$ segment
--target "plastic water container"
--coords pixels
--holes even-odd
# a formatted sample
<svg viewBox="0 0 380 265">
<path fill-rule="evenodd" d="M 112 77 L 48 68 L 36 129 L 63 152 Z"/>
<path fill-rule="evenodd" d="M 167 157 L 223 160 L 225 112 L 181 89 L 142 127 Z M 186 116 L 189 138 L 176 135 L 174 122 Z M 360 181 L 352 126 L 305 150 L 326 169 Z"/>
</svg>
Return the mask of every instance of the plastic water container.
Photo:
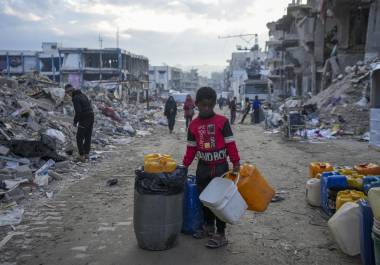
<svg viewBox="0 0 380 265">
<path fill-rule="evenodd" d="M 228 223 L 232 224 L 236 224 L 240 219 L 245 212 L 248 207 L 247 203 L 245 201 L 239 192 L 237 186 L 232 180 L 220 177 L 216 177 L 210 182 L 200 195 L 200 199 L 203 204 L 207 207 L 220 219 Z M 237 183 L 239 180 L 237 178 Z"/>
<path fill-rule="evenodd" d="M 327 173 L 323 173 L 321 177 L 321 205 L 325 213 L 330 216 L 331 215 L 335 212 L 335 208 L 336 197 L 335 195 L 338 191 L 347 189 L 348 188 L 348 184 L 346 176 L 337 175 L 335 175 L 340 173 L 333 172 L 329 172 Z"/>
<path fill-rule="evenodd" d="M 144 156 L 144 171 L 148 173 L 169 173 L 174 172 L 177 166 L 177 164 L 175 160 L 169 155 L 163 154 L 149 154 Z"/>
<path fill-rule="evenodd" d="M 268 183 L 257 168 L 255 166 L 248 164 L 243 164 L 240 169 L 239 176 L 240 176 L 239 180 L 237 184 L 238 190 L 246 202 L 248 206 L 248 210 L 250 210 L 258 212 L 262 212 L 266 210 L 274 195 L 275 195 L 275 191 Z M 227 178 L 235 181 L 236 176 L 228 173 Z"/>
<path fill-rule="evenodd" d="M 341 207 L 330 219 L 328 222 L 328 225 L 332 233 L 334 238 L 342 252 L 348 255 L 353 256 L 360 254 L 360 233 L 359 235 L 360 227 L 360 222 L 359 211 L 360 213 L 359 205 L 356 203 L 348 202 Z"/>
<path fill-rule="evenodd" d="M 374 232 L 372 233 L 372 237 L 374 244 L 374 249 L 375 259 L 376 263 L 374 264 L 379 265 L 380 263 L 380 234 Z"/>
<path fill-rule="evenodd" d="M 179 233 L 181 232 L 182 222 L 183 193 L 168 196 L 162 195 L 151 195 L 141 194 L 135 190 L 134 201 L 134 217 L 133 221 L 135 234 L 139 247 L 148 250 L 165 250 L 175 246 L 178 240 Z"/>
<path fill-rule="evenodd" d="M 161 174 L 153 174 L 147 173 L 139 169 L 135 171 L 136 175 L 135 181 L 134 198 L 134 215 L 133 217 L 134 231 L 139 247 L 148 250 L 165 250 L 174 247 L 178 241 L 178 237 L 181 231 L 183 220 L 183 190 L 187 173 L 185 168 L 179 166 L 173 173 Z"/>
<path fill-rule="evenodd" d="M 363 181 L 364 175 L 353 174 L 351 175 L 344 175 L 347 176 L 348 183 L 349 187 L 355 189 L 359 190 L 363 190 Z"/>
<path fill-rule="evenodd" d="M 309 166 L 309 174 L 311 178 L 315 178 L 317 174 L 319 174 L 325 172 L 330 172 L 334 170 L 333 166 L 330 164 L 326 162 L 311 162 Z"/>
<path fill-rule="evenodd" d="M 346 190 L 342 191 L 339 191 L 337 195 L 336 202 L 336 209 L 338 210 L 344 203 L 351 202 L 356 202 L 360 200 L 361 199 L 365 199 L 366 197 L 364 193 L 360 191 L 350 190 Z"/>
<path fill-rule="evenodd" d="M 378 188 L 371 188 L 368 193 L 368 199 L 371 205 L 374 216 L 377 220 L 380 220 L 380 188 L 376 187 Z"/>
<path fill-rule="evenodd" d="M 366 194 L 372 188 L 376 187 L 380 187 L 380 176 L 368 176 L 363 178 L 363 189 L 365 192 Z"/>
<path fill-rule="evenodd" d="M 365 175 L 380 175 L 380 166 L 376 164 L 372 163 L 365 163 L 367 164 L 362 164 L 355 166 L 354 165 L 354 169 L 360 174 Z"/>
<path fill-rule="evenodd" d="M 357 172 L 351 167 L 342 167 L 338 169 L 337 170 L 340 174 L 341 175 L 349 176 L 357 174 Z"/>
<path fill-rule="evenodd" d="M 183 212 L 183 219 L 182 232 L 185 234 L 193 234 L 200 229 L 203 224 L 203 214 L 202 205 L 199 199 L 199 195 L 197 186 L 196 177 L 194 176 L 188 176 L 185 185 L 184 193 Z"/>
<path fill-rule="evenodd" d="M 314 178 L 307 180 L 306 189 L 306 198 L 308 203 L 312 206 L 320 207 L 321 205 L 321 196 L 320 190 L 321 192 L 320 185 L 320 179 Z"/>
<path fill-rule="evenodd" d="M 360 209 L 360 240 L 361 258 L 363 265 L 375 265 L 374 248 L 372 237 L 371 238 L 373 223 L 373 215 L 372 210 L 368 202 L 368 201 L 362 199 L 358 202 Z"/>
</svg>

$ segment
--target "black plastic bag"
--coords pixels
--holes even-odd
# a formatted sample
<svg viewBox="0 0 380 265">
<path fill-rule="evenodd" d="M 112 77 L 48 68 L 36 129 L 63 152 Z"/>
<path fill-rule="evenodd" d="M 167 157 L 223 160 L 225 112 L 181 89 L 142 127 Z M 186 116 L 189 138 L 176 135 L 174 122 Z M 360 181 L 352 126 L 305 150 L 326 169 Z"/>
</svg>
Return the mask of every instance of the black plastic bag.
<svg viewBox="0 0 380 265">
<path fill-rule="evenodd" d="M 144 172 L 142 168 L 135 171 L 136 175 L 135 182 L 135 188 L 138 192 L 142 194 L 163 195 L 173 195 L 178 194 L 183 192 L 187 174 L 187 169 L 182 166 L 177 166 L 176 170 L 171 173 L 148 173 Z"/>
</svg>

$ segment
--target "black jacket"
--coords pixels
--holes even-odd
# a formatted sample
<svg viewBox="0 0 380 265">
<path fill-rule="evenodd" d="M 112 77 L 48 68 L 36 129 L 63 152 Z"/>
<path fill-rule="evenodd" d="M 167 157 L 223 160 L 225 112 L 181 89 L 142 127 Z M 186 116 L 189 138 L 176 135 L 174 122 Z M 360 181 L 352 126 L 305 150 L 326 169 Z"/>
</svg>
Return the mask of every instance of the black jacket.
<svg viewBox="0 0 380 265">
<path fill-rule="evenodd" d="M 85 94 L 83 94 L 80 90 L 76 90 L 73 92 L 72 101 L 74 106 L 75 114 L 74 120 L 74 124 L 77 124 L 78 122 L 82 122 L 88 119 L 89 118 L 93 117 L 93 111 L 90 100 L 89 100 Z"/>
<path fill-rule="evenodd" d="M 173 97 L 169 97 L 165 105 L 165 110 L 164 114 L 166 117 L 173 116 L 171 115 L 176 116 L 177 112 L 177 105 Z"/>
</svg>

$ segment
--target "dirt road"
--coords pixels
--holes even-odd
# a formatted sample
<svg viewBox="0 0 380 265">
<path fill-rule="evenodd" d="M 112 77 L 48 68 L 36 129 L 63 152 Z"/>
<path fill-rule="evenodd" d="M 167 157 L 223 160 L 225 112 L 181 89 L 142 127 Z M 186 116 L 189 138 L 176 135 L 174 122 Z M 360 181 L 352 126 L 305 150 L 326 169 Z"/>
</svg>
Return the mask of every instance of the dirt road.
<svg viewBox="0 0 380 265">
<path fill-rule="evenodd" d="M 179 245 L 171 250 L 162 252 L 149 252 L 138 249 L 133 230 L 133 199 L 134 169 L 140 165 L 144 154 L 154 152 L 170 153 L 180 161 L 184 152 L 185 144 L 185 135 L 181 121 L 176 129 L 176 133 L 172 135 L 166 134 L 166 128 L 162 128 L 154 135 L 135 139 L 132 143 L 118 146 L 113 150 L 102 154 L 103 159 L 88 165 L 88 177 L 71 183 L 52 199 L 34 202 L 26 208 L 23 222 L 16 229 L 11 240 L 1 249 L 0 264 L 66 264 L 70 265 L 91 264 L 166 265 L 189 264 L 227 264 L 231 265 L 262 264 L 360 264 L 360 257 L 351 258 L 341 253 L 333 241 L 324 218 L 320 211 L 307 205 L 305 201 L 305 183 L 308 177 L 307 165 L 311 161 L 330 161 L 335 164 L 343 165 L 375 160 L 379 153 L 368 149 L 366 143 L 361 143 L 351 140 L 339 140 L 318 144 L 307 144 L 288 142 L 275 135 L 265 134 L 261 127 L 248 125 L 237 125 L 233 127 L 242 159 L 256 164 L 274 187 L 285 197 L 284 201 L 271 204 L 267 212 L 259 214 L 247 212 L 240 224 L 228 227 L 228 237 L 231 243 L 226 247 L 215 251 L 204 248 L 205 241 L 199 241 L 187 236 L 181 235 Z M 114 177 L 118 178 L 119 184 L 113 187 L 106 186 L 106 181 Z M 194 172 L 194 167 L 189 171 Z"/>
</svg>

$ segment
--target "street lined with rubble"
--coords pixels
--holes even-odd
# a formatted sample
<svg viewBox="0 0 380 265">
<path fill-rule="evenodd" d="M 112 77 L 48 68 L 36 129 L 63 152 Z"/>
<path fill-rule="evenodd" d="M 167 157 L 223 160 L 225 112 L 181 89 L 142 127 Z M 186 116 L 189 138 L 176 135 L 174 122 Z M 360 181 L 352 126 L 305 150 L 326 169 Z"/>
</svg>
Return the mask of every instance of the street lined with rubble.
<svg viewBox="0 0 380 265">
<path fill-rule="evenodd" d="M 337 164 L 354 164 L 369 160 L 379 154 L 367 148 L 367 144 L 353 140 L 336 140 L 314 144 L 308 144 L 286 141 L 280 136 L 267 133 L 259 126 L 238 125 L 233 128 L 241 154 L 242 161 L 248 161 L 257 165 L 267 179 L 286 200 L 271 204 L 265 213 L 257 213 L 247 212 L 238 225 L 228 226 L 227 231 L 230 243 L 225 249 L 215 250 L 208 250 L 197 240 L 189 236 L 181 235 L 178 246 L 166 252 L 148 252 L 138 248 L 133 229 L 134 170 L 142 164 L 144 154 L 158 152 L 172 154 L 177 161 L 181 160 L 185 146 L 185 135 L 183 122 L 179 121 L 173 135 L 168 134 L 165 127 L 158 127 L 154 135 L 134 139 L 131 144 L 122 144 L 101 153 L 98 160 L 87 164 L 74 165 L 83 169 L 83 174 L 79 179 L 73 174 L 53 185 L 59 185 L 57 193 L 52 199 L 42 198 L 25 202 L 25 211 L 22 223 L 1 231 L 2 239 L 7 234 L 12 238 L 3 246 L 0 261 L 4 264 L 172 264 L 340 264 L 360 264 L 359 258 L 350 258 L 339 251 L 330 234 L 322 212 L 307 205 L 305 201 L 305 182 L 308 177 L 307 165 L 311 160 L 327 160 Z M 105 183 L 111 178 L 118 178 L 118 184 L 110 187 Z M 193 167 L 189 173 L 195 173 Z"/>
</svg>

